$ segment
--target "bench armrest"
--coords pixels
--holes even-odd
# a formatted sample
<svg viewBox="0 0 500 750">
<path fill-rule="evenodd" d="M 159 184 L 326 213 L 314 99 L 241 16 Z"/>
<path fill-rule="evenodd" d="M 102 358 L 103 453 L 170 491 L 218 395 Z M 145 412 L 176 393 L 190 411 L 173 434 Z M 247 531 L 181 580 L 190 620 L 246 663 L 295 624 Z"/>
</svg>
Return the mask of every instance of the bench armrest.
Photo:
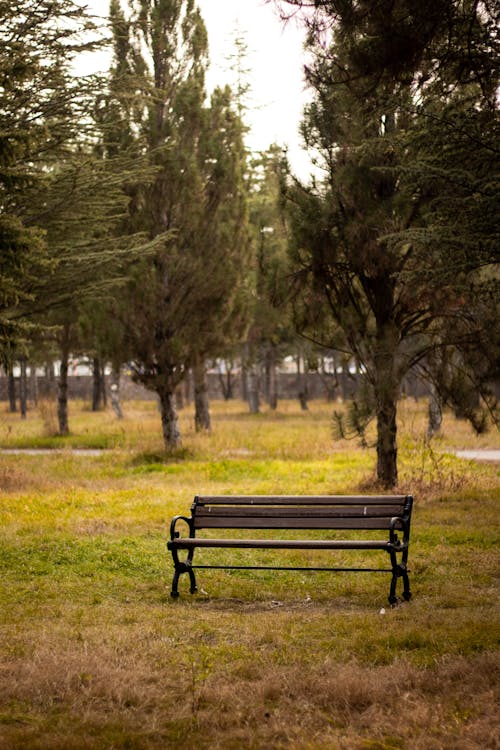
<svg viewBox="0 0 500 750">
<path fill-rule="evenodd" d="M 189 529 L 189 536 L 194 538 L 193 522 L 193 518 L 180 515 L 176 515 L 172 520 L 170 526 L 170 538 L 172 541 L 180 537 L 180 533 L 176 529 L 176 524 L 180 521 L 184 521 L 188 525 Z"/>
<path fill-rule="evenodd" d="M 409 538 L 409 519 L 402 516 L 396 516 L 391 519 L 390 526 L 390 541 L 392 545 L 399 542 L 398 537 L 395 530 L 401 530 L 403 533 L 403 542 L 408 544 Z"/>
</svg>

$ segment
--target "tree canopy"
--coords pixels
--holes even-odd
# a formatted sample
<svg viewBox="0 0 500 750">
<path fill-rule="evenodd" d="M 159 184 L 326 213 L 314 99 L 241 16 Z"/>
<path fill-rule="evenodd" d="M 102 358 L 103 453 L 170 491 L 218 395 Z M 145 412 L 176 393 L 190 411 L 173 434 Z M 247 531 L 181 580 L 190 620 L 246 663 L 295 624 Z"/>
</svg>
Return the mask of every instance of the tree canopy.
<svg viewBox="0 0 500 750">
<path fill-rule="evenodd" d="M 486 320 L 479 314 L 478 301 L 498 289 L 498 276 L 494 273 L 498 183 L 493 165 L 498 165 L 498 126 L 495 95 L 499 55 L 491 7 L 450 1 L 420 4 L 380 0 L 376 2 L 317 2 L 305 18 L 311 60 L 305 75 L 315 97 L 305 112 L 302 128 L 305 142 L 318 153 L 325 177 L 307 185 L 292 180 L 288 188 L 294 259 L 307 301 L 304 325 L 314 337 L 317 332 L 318 309 L 327 308 L 331 320 L 346 349 L 356 356 L 370 386 L 365 413 L 377 415 L 377 478 L 387 487 L 397 483 L 396 405 L 403 376 L 415 365 L 425 362 L 432 353 L 452 347 L 456 354 L 446 360 L 465 370 L 460 345 L 470 343 Z M 293 2 L 280 4 L 301 7 L 308 3 Z"/>
<path fill-rule="evenodd" d="M 71 64 L 76 54 L 93 46 L 94 41 L 82 41 L 81 34 L 89 34 L 94 26 L 79 6 L 69 0 L 56 3 L 43 0 L 34 4 L 26 0 L 15 3 L 0 1 L 0 243 L 2 249 L 0 264 L 0 336 L 5 346 L 20 330 L 19 306 L 33 299 L 35 284 L 41 276 L 49 273 L 53 266 L 47 247 L 44 229 L 44 204 L 39 202 L 36 211 L 32 204 L 33 194 L 43 194 L 51 180 L 50 168 L 57 162 L 72 143 L 88 108 L 89 83 L 75 77 L 71 71 Z"/>
<path fill-rule="evenodd" d="M 129 226 L 146 232 L 150 238 L 162 238 L 154 256 L 138 263 L 130 278 L 122 323 L 136 378 L 160 396 L 164 440 L 167 448 L 177 447 L 180 442 L 174 393 L 189 366 L 212 355 L 223 344 L 232 314 L 238 312 L 238 290 L 245 272 L 249 244 L 243 179 L 245 156 L 242 140 L 243 128 L 228 88 L 215 89 L 208 104 L 206 100 L 205 77 L 208 47 L 205 27 L 198 9 L 191 0 L 153 3 L 145 0 L 125 14 L 116 2 L 112 4 L 112 19 L 115 32 L 114 80 L 110 90 L 110 106 L 121 111 L 123 139 L 131 138 L 146 153 L 152 170 L 151 179 L 137 181 L 129 187 L 131 196 Z"/>
</svg>

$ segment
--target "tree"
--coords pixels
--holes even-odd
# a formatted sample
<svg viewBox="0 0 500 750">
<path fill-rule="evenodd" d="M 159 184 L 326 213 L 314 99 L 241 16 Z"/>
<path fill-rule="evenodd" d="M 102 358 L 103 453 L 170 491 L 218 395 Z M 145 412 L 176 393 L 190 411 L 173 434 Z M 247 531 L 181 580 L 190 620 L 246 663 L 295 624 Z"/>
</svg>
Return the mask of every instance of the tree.
<svg viewBox="0 0 500 750">
<path fill-rule="evenodd" d="M 251 238 L 248 223 L 247 192 L 245 180 L 246 156 L 243 141 L 243 125 L 234 103 L 230 88 L 214 90 L 207 112 L 200 147 L 200 171 L 203 177 L 202 210 L 196 242 L 193 246 L 202 276 L 195 277 L 197 304 L 193 306 L 190 321 L 192 333 L 189 358 L 194 370 L 195 428 L 210 430 L 206 377 L 206 362 L 231 346 L 231 341 L 240 340 L 242 329 L 246 322 L 248 269 L 252 256 Z"/>
<path fill-rule="evenodd" d="M 127 200 L 122 188 L 126 168 L 118 156 L 105 162 L 96 151 L 97 133 L 93 116 L 98 82 L 95 77 L 77 77 L 71 67 L 76 55 L 95 48 L 97 41 L 81 42 L 95 28 L 82 8 L 69 0 L 56 3 L 41 0 L 35 4 L 22 0 L 17 4 L 0 3 L 2 46 L 0 55 L 0 245 L 2 250 L 0 264 L 0 342 L 4 360 L 21 355 L 27 338 L 37 336 L 49 325 L 60 344 L 62 361 L 59 389 L 59 419 L 61 435 L 68 431 L 66 384 L 67 358 L 82 301 L 103 297 L 122 275 L 132 247 L 144 239 L 118 237 L 117 228 Z"/>
<path fill-rule="evenodd" d="M 281 185 L 285 168 L 285 160 L 281 149 L 273 144 L 269 149 L 253 159 L 252 187 L 250 201 L 250 216 L 256 250 L 255 275 L 255 294 L 247 345 L 247 356 L 250 368 L 257 363 L 263 365 L 265 374 L 265 390 L 268 402 L 272 409 L 277 408 L 277 366 L 291 347 L 295 334 L 293 327 L 289 302 L 289 262 L 287 254 L 287 228 L 281 204 Z M 251 378 L 251 410 L 256 411 L 256 385 Z"/>
<path fill-rule="evenodd" d="M 50 177 L 46 167 L 60 156 L 77 131 L 80 115 L 87 108 L 89 81 L 76 79 L 69 70 L 76 53 L 93 48 L 95 41 L 81 43 L 80 35 L 92 31 L 93 25 L 82 8 L 68 0 L 55 3 L 48 0 L 41 0 L 35 4 L 27 0 L 20 0 L 14 4 L 3 0 L 0 4 L 0 311 L 0 344 L 4 353 L 14 349 L 12 344 L 23 332 L 24 316 L 19 314 L 34 297 L 33 287 L 41 276 L 48 274 L 53 266 L 47 251 L 42 220 L 31 212 L 28 197 L 36 191 L 42 196 Z"/>
<path fill-rule="evenodd" d="M 409 140 L 413 161 L 411 172 L 416 189 L 427 196 L 422 211 L 424 228 L 416 227 L 407 232 L 408 236 L 430 253 L 434 264 L 427 273 L 433 287 L 439 287 L 440 295 L 446 294 L 450 303 L 446 316 L 434 321 L 434 350 L 419 363 L 432 392 L 444 403 L 453 407 L 457 415 L 467 418 L 477 432 L 486 429 L 489 416 L 498 422 L 498 406 L 492 386 L 500 375 L 500 361 L 498 355 L 500 344 L 498 295 L 500 279 L 497 250 L 498 204 L 498 123 L 495 103 L 477 95 L 477 89 L 468 85 L 450 95 L 440 95 L 441 107 L 437 113 L 434 91 L 422 107 L 425 127 L 415 127 Z M 439 255 L 433 250 L 434 246 L 440 249 Z"/>
<path fill-rule="evenodd" d="M 345 349 L 356 356 L 365 373 L 369 411 L 377 418 L 377 478 L 387 488 L 397 484 L 396 411 L 400 385 L 405 374 L 433 352 L 446 346 L 457 347 L 465 334 L 470 343 L 470 318 L 478 296 L 488 285 L 499 286 L 484 270 L 494 262 L 491 215 L 485 218 L 478 203 L 492 205 L 497 190 L 484 171 L 484 158 L 494 154 L 495 107 L 494 80 L 498 57 L 490 7 L 444 0 L 436 3 L 378 2 L 318 2 L 308 18 L 308 45 L 314 59 L 305 72 L 315 98 L 305 113 L 302 131 L 307 144 L 319 152 L 326 179 L 305 185 L 293 180 L 288 189 L 294 238 L 293 255 L 305 295 L 305 324 L 313 335 L 318 309 L 326 308 Z M 437 163 L 432 161 L 436 130 L 447 134 L 447 150 Z M 462 226 L 454 211 L 459 206 L 472 221 L 472 233 Z M 451 162 L 460 152 L 463 169 Z M 477 326 L 482 323 L 479 315 L 473 316 Z M 292 0 L 291 6 L 307 5 Z M 321 342 L 332 347 L 332 339 Z"/>
<path fill-rule="evenodd" d="M 80 143 L 74 152 L 69 152 L 64 161 L 52 166 L 50 181 L 47 185 L 43 200 L 44 208 L 43 224 L 47 246 L 52 264 L 52 272 L 36 280 L 32 286 L 33 298 L 25 312 L 20 307 L 20 314 L 28 314 L 37 332 L 48 329 L 45 337 L 53 340 L 58 345 L 61 364 L 58 385 L 58 405 L 59 433 L 63 435 L 69 432 L 67 392 L 68 388 L 67 377 L 69 356 L 81 347 L 80 319 L 88 306 L 109 305 L 110 300 L 126 283 L 130 266 L 138 256 L 145 257 L 154 250 L 155 244 L 139 234 L 122 236 L 121 229 L 128 199 L 122 188 L 123 177 L 121 160 L 102 159 Z M 32 201 L 32 211 L 37 212 L 40 208 L 40 196 L 35 192 Z"/>
<path fill-rule="evenodd" d="M 113 3 L 115 39 L 114 85 L 110 92 L 140 149 L 147 154 L 153 175 L 130 186 L 130 228 L 141 228 L 152 238 L 162 238 L 153 258 L 139 262 L 132 273 L 127 292 L 127 310 L 122 319 L 136 379 L 157 393 L 159 398 L 165 447 L 170 449 L 181 445 L 175 397 L 176 389 L 191 365 L 203 376 L 204 362 L 218 344 L 237 305 L 237 292 L 245 263 L 246 245 L 246 214 L 243 179 L 244 156 L 240 121 L 233 109 L 229 89 L 216 90 L 207 106 L 204 77 L 207 60 L 207 36 L 202 19 L 192 0 L 150 2 L 143 0 L 127 21 L 117 2 Z"/>
</svg>

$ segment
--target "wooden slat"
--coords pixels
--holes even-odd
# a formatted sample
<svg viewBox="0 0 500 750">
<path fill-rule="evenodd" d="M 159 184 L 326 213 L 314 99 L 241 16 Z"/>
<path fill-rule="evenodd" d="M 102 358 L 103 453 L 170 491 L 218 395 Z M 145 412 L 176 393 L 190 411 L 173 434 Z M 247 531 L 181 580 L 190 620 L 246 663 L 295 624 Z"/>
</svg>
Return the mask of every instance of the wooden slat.
<svg viewBox="0 0 500 750">
<path fill-rule="evenodd" d="M 312 518 L 369 517 L 393 517 L 401 514 L 402 509 L 401 505 L 382 506 L 368 505 L 360 505 L 344 507 L 332 506 L 333 507 L 321 506 L 250 506 L 246 505 L 232 506 L 212 506 L 208 505 L 196 507 L 196 518 L 253 517 Z"/>
<path fill-rule="evenodd" d="M 319 496 L 287 496 L 283 495 L 263 496 L 199 496 L 195 498 L 197 505 L 279 505 L 283 506 L 292 505 L 329 505 L 333 506 L 338 505 L 399 505 L 403 506 L 407 498 L 403 495 L 396 495 L 350 496 L 345 495 L 329 496 L 325 495 Z"/>
<path fill-rule="evenodd" d="M 215 548 L 255 548 L 278 549 L 388 549 L 390 545 L 387 540 L 304 540 L 246 539 L 214 539 L 180 538 L 169 542 L 169 547 L 175 547 L 179 549 L 188 549 L 196 547 Z"/>
<path fill-rule="evenodd" d="M 195 515 L 194 524 L 195 529 L 211 528 L 268 529 L 348 529 L 352 530 L 365 529 L 389 529 L 391 525 L 391 518 L 387 517 L 379 518 L 359 517 L 355 518 L 313 517 L 292 517 L 284 518 L 279 516 L 271 517 L 267 516 L 237 517 L 222 516 L 212 517 L 208 515 L 201 518 Z"/>
</svg>

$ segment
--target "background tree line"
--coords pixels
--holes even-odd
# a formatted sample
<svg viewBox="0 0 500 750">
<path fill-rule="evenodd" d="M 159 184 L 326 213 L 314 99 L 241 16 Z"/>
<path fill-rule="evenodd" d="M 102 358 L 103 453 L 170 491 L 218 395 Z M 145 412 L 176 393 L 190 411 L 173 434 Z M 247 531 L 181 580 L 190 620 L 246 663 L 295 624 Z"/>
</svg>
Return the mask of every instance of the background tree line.
<svg viewBox="0 0 500 750">
<path fill-rule="evenodd" d="M 6 372 L 16 363 L 61 361 L 58 389 L 59 433 L 68 433 L 67 374 L 70 354 L 90 357 L 98 384 L 104 361 L 112 364 L 116 386 L 121 365 L 128 362 L 137 380 L 158 394 L 165 448 L 180 447 L 176 393 L 188 370 L 193 374 L 196 428 L 210 430 L 206 377 L 207 363 L 226 361 L 225 376 L 236 356 L 241 358 L 250 410 L 259 411 L 258 366 L 264 368 L 269 404 L 277 406 L 275 369 L 285 355 L 320 346 L 354 359 L 365 378 L 346 420 L 336 415 L 338 434 L 363 433 L 371 417 L 377 421 L 377 476 L 385 487 L 397 484 L 397 403 L 405 376 L 416 369 L 431 383 L 433 421 L 438 425 L 440 405 L 449 403 L 480 431 L 497 408 L 489 384 L 499 376 L 498 255 L 498 27 L 493 4 L 447 0 L 418 4 L 395 0 L 302 3 L 298 0 L 275 3 L 284 15 L 302 13 L 309 62 L 304 73 L 313 97 L 304 114 L 301 133 L 318 166 L 307 183 L 292 174 L 278 146 L 256 156 L 245 147 L 244 44 L 235 44 L 238 85 L 206 91 L 209 42 L 200 11 L 192 0 L 111 0 L 108 15 L 113 58 L 106 76 L 78 76 L 75 60 L 103 44 L 102 35 L 84 9 L 70 0 L 8 3 L 0 1 L 0 344 Z"/>
</svg>

